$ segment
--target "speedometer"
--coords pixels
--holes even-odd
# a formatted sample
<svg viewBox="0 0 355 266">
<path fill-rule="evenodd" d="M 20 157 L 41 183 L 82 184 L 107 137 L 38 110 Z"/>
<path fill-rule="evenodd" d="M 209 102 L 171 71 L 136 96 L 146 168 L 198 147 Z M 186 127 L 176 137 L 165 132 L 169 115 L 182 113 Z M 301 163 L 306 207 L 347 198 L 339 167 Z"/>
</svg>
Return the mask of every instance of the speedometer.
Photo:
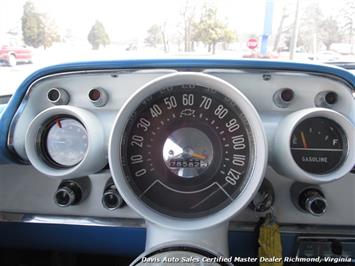
<svg viewBox="0 0 355 266">
<path fill-rule="evenodd" d="M 205 86 L 192 84 L 183 84 L 163 88 L 143 100 L 130 117 L 123 134 L 121 154 L 123 170 L 128 182 L 136 195 L 146 204 L 155 210 L 168 215 L 178 217 L 200 217 L 219 210 L 231 203 L 243 190 L 248 181 L 248 177 L 252 168 L 254 158 L 254 144 L 251 128 L 244 114 L 232 100 L 221 93 Z"/>
</svg>

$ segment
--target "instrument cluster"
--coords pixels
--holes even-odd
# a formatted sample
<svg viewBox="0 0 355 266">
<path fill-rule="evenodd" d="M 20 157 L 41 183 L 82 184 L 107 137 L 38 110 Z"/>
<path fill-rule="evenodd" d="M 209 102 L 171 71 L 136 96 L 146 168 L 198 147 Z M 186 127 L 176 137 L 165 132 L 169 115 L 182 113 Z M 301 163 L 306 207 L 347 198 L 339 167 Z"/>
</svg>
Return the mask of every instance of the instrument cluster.
<svg viewBox="0 0 355 266">
<path fill-rule="evenodd" d="M 113 180 L 109 185 L 105 184 L 106 209 L 110 211 L 118 211 L 114 202 L 125 202 L 142 217 L 165 226 L 188 227 L 192 218 L 197 228 L 198 221 L 206 227 L 230 218 L 247 207 L 257 194 L 265 177 L 272 175 L 288 179 L 293 182 L 316 186 L 339 180 L 352 170 L 355 160 L 355 140 L 353 116 L 353 98 L 351 89 L 341 82 L 326 77 L 283 71 L 273 73 L 260 71 L 241 72 L 217 70 L 200 71 L 161 71 L 114 74 L 110 72 L 74 73 L 45 78 L 33 84 L 21 110 L 13 121 L 9 141 L 9 148 L 44 175 L 60 179 L 74 179 L 97 174 L 109 170 Z M 71 194 L 61 187 L 60 200 L 64 201 Z M 42 100 L 35 105 L 36 97 Z"/>
</svg>

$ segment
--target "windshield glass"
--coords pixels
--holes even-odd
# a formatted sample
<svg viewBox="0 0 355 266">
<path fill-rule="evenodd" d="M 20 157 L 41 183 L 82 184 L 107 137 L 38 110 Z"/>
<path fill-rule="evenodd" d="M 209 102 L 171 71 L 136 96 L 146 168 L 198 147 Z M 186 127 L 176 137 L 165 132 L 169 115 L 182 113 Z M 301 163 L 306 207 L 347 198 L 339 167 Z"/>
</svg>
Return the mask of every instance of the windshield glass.
<svg viewBox="0 0 355 266">
<path fill-rule="evenodd" d="M 147 1 L 95 0 L 90 1 L 78 0 L 73 1 L 67 0 L 2 0 L 0 12 L 0 95 L 12 94 L 23 79 L 32 72 L 42 67 L 55 64 L 76 61 L 142 58 L 187 57 L 206 57 L 236 59 L 241 58 L 257 58 L 319 62 L 355 62 L 355 2 L 351 0 L 238 0 L 151 0 Z"/>
</svg>

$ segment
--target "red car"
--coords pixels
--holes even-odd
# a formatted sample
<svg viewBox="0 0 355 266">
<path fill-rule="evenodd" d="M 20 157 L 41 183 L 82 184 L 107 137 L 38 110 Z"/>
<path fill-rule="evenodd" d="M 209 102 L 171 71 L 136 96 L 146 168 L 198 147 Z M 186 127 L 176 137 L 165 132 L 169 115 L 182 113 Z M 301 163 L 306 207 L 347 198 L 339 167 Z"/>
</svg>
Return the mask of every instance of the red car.
<svg viewBox="0 0 355 266">
<path fill-rule="evenodd" d="M 6 44 L 0 44 L 0 62 L 3 62 L 8 65 L 12 67 L 16 65 L 16 64 L 20 62 L 23 63 L 31 63 L 32 61 L 32 50 L 27 47 L 23 45 L 19 45 L 15 43 L 17 42 L 10 42 Z"/>
</svg>

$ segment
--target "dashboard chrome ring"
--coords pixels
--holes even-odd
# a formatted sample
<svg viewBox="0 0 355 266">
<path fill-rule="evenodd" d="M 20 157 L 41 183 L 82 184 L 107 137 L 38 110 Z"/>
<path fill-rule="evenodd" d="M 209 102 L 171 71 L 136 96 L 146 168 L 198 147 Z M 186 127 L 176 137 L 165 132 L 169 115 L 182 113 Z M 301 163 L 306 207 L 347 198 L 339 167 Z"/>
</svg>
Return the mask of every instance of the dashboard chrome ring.
<svg viewBox="0 0 355 266">
<path fill-rule="evenodd" d="M 172 264 L 179 263 L 189 265 L 193 262 L 203 265 L 209 264 L 213 265 L 228 266 L 233 266 L 232 257 L 227 257 L 215 251 L 205 247 L 201 247 L 200 245 L 193 243 L 185 244 L 187 243 L 181 243 L 178 241 L 172 241 L 174 242 L 169 242 L 155 246 L 152 248 L 145 251 L 136 258 L 130 265 L 132 266 L 136 266 L 148 264 L 162 263 L 167 264 L 174 263 Z M 186 254 L 180 260 L 175 252 L 181 252 Z M 164 254 L 163 258 L 158 256 Z M 170 257 L 171 261 L 163 261 L 169 259 Z"/>
<path fill-rule="evenodd" d="M 142 87 L 133 95 L 129 98 L 121 109 L 116 118 L 115 123 L 111 132 L 109 144 L 109 160 L 112 176 L 117 188 L 127 204 L 145 218 L 154 223 L 167 228 L 185 230 L 192 230 L 206 228 L 223 222 L 229 219 L 246 206 L 255 194 L 263 178 L 267 160 L 267 145 L 265 133 L 259 115 L 248 99 L 233 86 L 226 82 L 218 78 L 206 74 L 181 72 L 167 75 L 156 79 L 148 83 Z M 254 146 L 253 154 L 255 159 L 251 168 L 249 179 L 244 189 L 236 199 L 223 209 L 217 212 L 201 218 L 174 218 L 160 213 L 152 209 L 142 202 L 135 194 L 126 180 L 124 170 L 122 166 L 121 148 L 125 127 L 129 120 L 131 115 L 144 99 L 161 90 L 162 88 L 180 84 L 187 84 L 190 83 L 195 83 L 203 86 L 210 87 L 228 97 L 237 104 L 246 117 L 250 125 Z"/>
<path fill-rule="evenodd" d="M 107 164 L 107 158 L 104 140 L 104 133 L 99 120 L 95 115 L 88 111 L 80 108 L 68 106 L 56 106 L 45 110 L 36 116 L 32 121 L 26 133 L 25 147 L 28 158 L 32 165 L 39 171 L 49 176 L 56 177 L 65 177 L 67 178 L 84 176 L 100 170 Z M 59 168 L 49 163 L 43 156 L 38 148 L 39 135 L 42 134 L 43 128 L 49 120 L 61 116 L 68 116 L 73 117 L 81 123 L 87 129 L 88 147 L 85 155 L 82 161 L 71 167 Z"/>
<path fill-rule="evenodd" d="M 273 140 L 273 147 L 272 154 L 273 156 L 272 165 L 278 173 L 285 176 L 305 183 L 316 184 L 325 183 L 334 181 L 344 176 L 353 168 L 355 160 L 355 150 L 350 148 L 355 146 L 355 142 L 354 125 L 343 115 L 333 110 L 322 108 L 310 108 L 302 110 L 290 114 L 281 121 Z M 343 162 L 338 168 L 331 172 L 323 174 L 313 174 L 300 168 L 295 161 L 291 153 L 290 144 L 291 135 L 298 124 L 307 119 L 314 117 L 323 117 L 332 120 L 338 124 L 342 129 L 344 131 L 347 142 L 347 150 Z"/>
</svg>

